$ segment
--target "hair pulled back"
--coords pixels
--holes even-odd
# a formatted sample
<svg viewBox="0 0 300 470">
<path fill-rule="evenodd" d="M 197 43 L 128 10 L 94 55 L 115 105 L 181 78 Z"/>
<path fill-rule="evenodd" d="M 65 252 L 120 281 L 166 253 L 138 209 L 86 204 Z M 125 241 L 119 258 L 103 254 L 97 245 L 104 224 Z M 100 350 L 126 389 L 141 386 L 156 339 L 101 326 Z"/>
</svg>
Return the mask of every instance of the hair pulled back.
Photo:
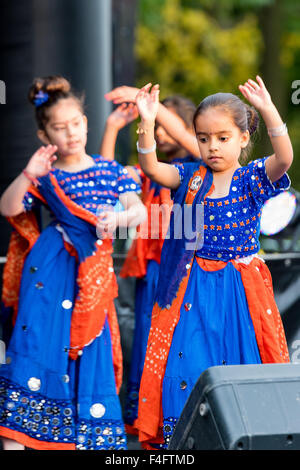
<svg viewBox="0 0 300 470">
<path fill-rule="evenodd" d="M 237 127 L 239 128 L 241 132 L 249 131 L 250 137 L 254 135 L 257 131 L 259 126 L 259 115 L 255 109 L 242 101 L 239 97 L 233 94 L 220 92 L 206 97 L 199 105 L 194 114 L 193 121 L 194 129 L 196 125 L 196 120 L 199 115 L 210 108 L 214 108 L 218 107 L 228 113 Z M 252 146 L 252 142 L 249 138 L 249 143 L 245 149 L 242 149 L 242 153 L 241 153 L 243 160 L 247 158 Z"/>
<path fill-rule="evenodd" d="M 44 130 L 49 118 L 49 109 L 60 101 L 59 100 L 72 98 L 76 101 L 81 111 L 83 112 L 84 106 L 84 96 L 77 96 L 73 90 L 70 83 L 66 78 L 56 75 L 40 78 L 36 78 L 29 89 L 28 98 L 30 102 L 35 108 L 35 115 L 38 127 L 40 129 Z M 37 96 L 43 96 L 42 102 L 37 105 Z"/>
</svg>

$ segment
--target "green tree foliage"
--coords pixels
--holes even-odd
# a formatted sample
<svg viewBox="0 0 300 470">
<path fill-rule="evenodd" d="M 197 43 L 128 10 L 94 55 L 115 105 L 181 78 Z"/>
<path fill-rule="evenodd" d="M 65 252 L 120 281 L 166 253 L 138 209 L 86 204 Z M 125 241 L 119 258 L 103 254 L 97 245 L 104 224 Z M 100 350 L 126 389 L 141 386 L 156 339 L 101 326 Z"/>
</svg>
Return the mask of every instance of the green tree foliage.
<svg viewBox="0 0 300 470">
<path fill-rule="evenodd" d="M 202 9 L 182 6 L 180 0 L 165 0 L 160 3 L 159 13 L 153 14 L 145 21 L 141 21 L 138 28 L 136 46 L 139 68 L 138 87 L 148 82 L 160 83 L 162 96 L 174 93 L 180 93 L 192 99 L 197 104 L 203 97 L 217 91 L 236 91 L 239 84 L 244 82 L 246 77 L 255 75 L 258 70 L 258 57 L 262 46 L 261 35 L 258 30 L 257 20 L 254 15 L 247 15 L 230 28 L 220 26 L 217 20 Z M 148 12 L 146 1 L 143 19 Z"/>
<path fill-rule="evenodd" d="M 179 93 L 188 97 L 198 104 L 204 96 L 219 91 L 228 91 L 239 94 L 237 86 L 258 73 L 262 74 L 283 117 L 287 121 L 295 152 L 295 159 L 290 173 L 294 187 L 300 191 L 300 167 L 297 156 L 300 152 L 300 136 L 299 115 L 300 105 L 292 103 L 292 82 L 300 78 L 300 4 L 294 0 L 216 0 L 139 0 L 139 20 L 136 33 L 137 86 L 141 86 L 149 82 L 161 84 L 161 99 L 170 94 Z M 262 135 L 257 146 L 258 152 L 268 153 L 268 144 L 263 126 Z"/>
</svg>

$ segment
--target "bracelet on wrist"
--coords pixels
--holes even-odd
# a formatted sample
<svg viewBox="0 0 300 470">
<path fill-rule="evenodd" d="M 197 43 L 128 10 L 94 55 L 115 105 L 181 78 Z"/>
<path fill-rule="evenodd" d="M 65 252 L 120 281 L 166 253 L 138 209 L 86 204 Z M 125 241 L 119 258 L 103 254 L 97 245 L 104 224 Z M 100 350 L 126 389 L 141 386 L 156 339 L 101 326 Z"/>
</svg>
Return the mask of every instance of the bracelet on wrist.
<svg viewBox="0 0 300 470">
<path fill-rule="evenodd" d="M 284 122 L 282 125 L 275 128 L 270 128 L 267 130 L 270 137 L 278 137 L 282 136 L 287 135 L 288 131 L 287 126 Z"/>
<path fill-rule="evenodd" d="M 24 169 L 22 172 L 27 179 L 35 186 L 36 186 L 36 187 L 40 185 L 40 183 L 37 178 L 36 178 L 32 175 L 26 170 Z"/>
<path fill-rule="evenodd" d="M 136 143 L 138 153 L 145 154 L 151 153 L 155 151 L 156 149 L 156 141 L 154 141 L 154 143 L 152 147 L 148 148 L 141 148 L 139 145 L 138 141 L 137 140 L 137 145 Z"/>
<path fill-rule="evenodd" d="M 148 127 L 144 126 L 140 123 L 139 122 L 136 132 L 139 135 L 144 135 L 142 134 L 146 135 L 148 132 L 149 131 L 153 129 L 154 128 L 154 124 L 153 122 L 153 126 Z"/>
</svg>

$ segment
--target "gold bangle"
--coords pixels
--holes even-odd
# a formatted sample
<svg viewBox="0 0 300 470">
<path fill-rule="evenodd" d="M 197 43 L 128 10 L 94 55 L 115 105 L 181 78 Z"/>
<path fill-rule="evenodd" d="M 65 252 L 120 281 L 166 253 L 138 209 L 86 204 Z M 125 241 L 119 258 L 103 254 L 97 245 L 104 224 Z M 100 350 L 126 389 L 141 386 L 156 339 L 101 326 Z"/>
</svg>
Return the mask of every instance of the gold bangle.
<svg viewBox="0 0 300 470">
<path fill-rule="evenodd" d="M 142 124 L 139 124 L 137 129 L 136 132 L 138 135 L 145 135 L 147 134 L 149 130 L 153 129 L 152 127 L 148 128 L 145 128 L 140 125 Z M 153 126 L 154 128 L 154 125 Z"/>
</svg>

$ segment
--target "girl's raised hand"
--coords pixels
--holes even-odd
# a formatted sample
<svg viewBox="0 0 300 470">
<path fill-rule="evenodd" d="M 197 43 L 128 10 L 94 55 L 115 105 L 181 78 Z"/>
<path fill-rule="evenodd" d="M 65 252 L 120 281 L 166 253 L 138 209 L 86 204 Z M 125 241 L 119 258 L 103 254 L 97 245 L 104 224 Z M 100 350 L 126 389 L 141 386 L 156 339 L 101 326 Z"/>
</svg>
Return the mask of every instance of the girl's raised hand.
<svg viewBox="0 0 300 470">
<path fill-rule="evenodd" d="M 108 124 L 115 127 L 120 130 L 121 129 L 136 119 L 137 119 L 138 115 L 138 111 L 136 105 L 132 103 L 127 104 L 123 103 L 114 110 L 110 115 L 107 120 Z"/>
<path fill-rule="evenodd" d="M 263 80 L 258 76 L 256 77 L 257 83 L 253 80 L 249 79 L 244 85 L 239 85 L 239 89 L 243 95 L 249 102 L 253 106 L 258 110 L 262 109 L 271 104 L 272 104 L 271 96 L 265 86 Z"/>
<path fill-rule="evenodd" d="M 159 104 L 159 85 L 154 85 L 151 90 L 152 83 L 147 84 L 147 85 L 140 89 L 136 97 L 136 103 L 138 110 L 140 116 L 142 121 L 153 122 L 155 121 L 158 110 Z"/>
<path fill-rule="evenodd" d="M 32 156 L 29 161 L 26 167 L 26 171 L 31 175 L 36 178 L 41 177 L 47 175 L 51 171 L 53 162 L 58 158 L 54 155 L 57 150 L 57 146 L 53 145 L 48 145 L 47 147 L 43 146 L 38 149 Z"/>
<path fill-rule="evenodd" d="M 137 92 L 138 94 L 139 90 L 138 88 L 122 85 L 124 86 L 117 87 L 112 90 L 104 95 L 105 97 L 108 101 L 112 101 L 114 104 L 118 104 L 126 102 L 130 102 L 135 103 Z"/>
</svg>

